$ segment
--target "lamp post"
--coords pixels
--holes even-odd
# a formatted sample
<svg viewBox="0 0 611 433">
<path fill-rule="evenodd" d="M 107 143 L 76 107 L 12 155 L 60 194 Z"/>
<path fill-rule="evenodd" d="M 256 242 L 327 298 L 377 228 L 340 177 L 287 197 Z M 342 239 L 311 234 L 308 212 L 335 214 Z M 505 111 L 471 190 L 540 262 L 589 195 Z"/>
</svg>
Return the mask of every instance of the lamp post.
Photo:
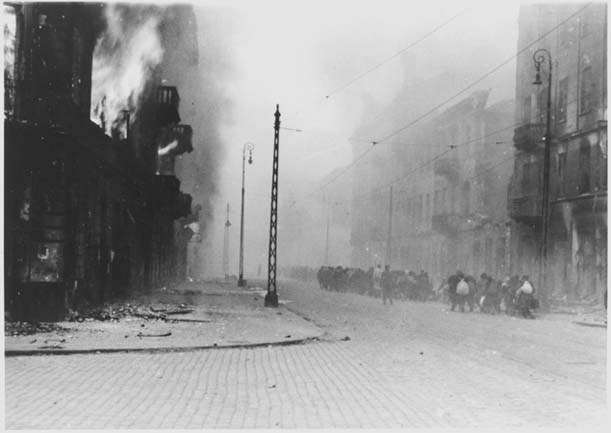
<svg viewBox="0 0 611 433">
<path fill-rule="evenodd" d="M 248 142 L 243 145 L 242 177 L 241 202 L 240 236 L 239 268 L 238 287 L 243 287 L 247 284 L 243 277 L 243 272 L 244 248 L 243 244 L 244 232 L 244 209 L 245 187 L 245 170 L 246 152 L 248 149 L 249 155 L 248 163 L 252 165 L 252 152 L 254 148 L 254 144 Z"/>
<path fill-rule="evenodd" d="M 552 78 L 552 57 L 549 51 L 545 49 L 539 49 L 534 52 L 533 57 L 535 65 L 536 73 L 534 85 L 542 85 L 541 74 L 541 66 L 547 59 L 548 65 L 547 102 L 546 123 L 546 130 L 544 140 L 544 157 L 543 161 L 541 210 L 542 218 L 541 224 L 542 230 L 539 270 L 539 284 L 541 296 L 541 300 L 544 307 L 548 307 L 547 276 L 547 261 L 549 237 L 550 205 L 550 199 L 549 195 L 551 148 L 551 100 Z"/>
</svg>

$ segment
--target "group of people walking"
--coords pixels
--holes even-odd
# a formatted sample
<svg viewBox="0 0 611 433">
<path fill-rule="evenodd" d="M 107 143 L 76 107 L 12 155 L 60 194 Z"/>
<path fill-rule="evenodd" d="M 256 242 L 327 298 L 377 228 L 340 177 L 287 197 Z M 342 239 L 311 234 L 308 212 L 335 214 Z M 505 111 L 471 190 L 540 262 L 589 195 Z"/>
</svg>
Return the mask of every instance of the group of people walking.
<svg viewBox="0 0 611 433">
<path fill-rule="evenodd" d="M 435 291 L 428 275 L 423 269 L 418 273 L 411 271 L 393 270 L 387 265 L 383 268 L 379 265 L 366 271 L 356 268 L 322 266 L 316 274 L 321 289 L 342 292 L 349 292 L 381 298 L 383 304 L 393 304 L 393 300 L 416 300 L 421 301 L 436 300 L 449 302 L 451 311 L 459 310 L 464 313 L 466 305 L 472 311 L 478 310 L 484 313 L 494 314 L 504 312 L 511 315 L 520 315 L 526 318 L 534 318 L 531 311 L 539 307 L 534 288 L 527 275 L 521 277 L 507 275 L 501 282 L 486 273 L 482 273 L 479 279 L 459 271 L 445 279 Z"/>
<path fill-rule="evenodd" d="M 521 277 L 508 275 L 501 281 L 496 281 L 489 274 L 481 273 L 479 281 L 470 275 L 465 275 L 461 270 L 448 277 L 442 285 L 447 292 L 452 312 L 457 307 L 464 313 L 466 303 L 472 312 L 476 307 L 482 312 L 494 314 L 503 311 L 510 315 L 519 314 L 526 318 L 534 318 L 531 311 L 539 307 L 539 302 L 535 295 L 535 290 L 527 275 Z"/>
<path fill-rule="evenodd" d="M 350 292 L 378 298 L 382 296 L 383 302 L 392 303 L 392 299 L 408 299 L 425 301 L 433 298 L 432 284 L 427 273 L 422 271 L 418 274 L 412 271 L 391 270 L 388 266 L 384 269 L 379 265 L 370 268 L 366 271 L 358 268 L 349 268 L 340 266 L 334 267 L 324 266 L 320 268 L 317 274 L 317 279 L 321 289 L 343 292 Z"/>
</svg>

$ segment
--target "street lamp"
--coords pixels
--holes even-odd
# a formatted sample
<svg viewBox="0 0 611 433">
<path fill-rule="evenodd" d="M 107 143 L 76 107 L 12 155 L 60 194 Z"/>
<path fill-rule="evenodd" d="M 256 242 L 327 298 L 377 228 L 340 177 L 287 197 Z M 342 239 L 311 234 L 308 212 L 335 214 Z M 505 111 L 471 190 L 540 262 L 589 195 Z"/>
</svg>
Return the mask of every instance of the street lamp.
<svg viewBox="0 0 611 433">
<path fill-rule="evenodd" d="M 549 51 L 545 49 L 539 49 L 533 53 L 533 58 L 535 65 L 536 73 L 534 85 L 542 85 L 541 74 L 541 66 L 547 59 L 548 65 L 547 102 L 546 123 L 546 130 L 544 140 L 544 152 L 542 182 L 542 238 L 540 254 L 539 273 L 539 286 L 541 290 L 542 305 L 547 306 L 548 297 L 547 288 L 547 260 L 549 237 L 550 203 L 549 193 L 550 173 L 551 147 L 551 100 L 552 78 L 552 57 Z"/>
<path fill-rule="evenodd" d="M 243 145 L 242 178 L 241 201 L 240 237 L 239 267 L 239 272 L 238 287 L 243 287 L 247 284 L 243 277 L 243 258 L 244 254 L 243 252 L 244 248 L 243 244 L 244 232 L 244 208 L 245 186 L 245 170 L 246 152 L 248 149 L 249 155 L 248 163 L 252 165 L 252 152 L 255 144 L 248 142 Z"/>
</svg>

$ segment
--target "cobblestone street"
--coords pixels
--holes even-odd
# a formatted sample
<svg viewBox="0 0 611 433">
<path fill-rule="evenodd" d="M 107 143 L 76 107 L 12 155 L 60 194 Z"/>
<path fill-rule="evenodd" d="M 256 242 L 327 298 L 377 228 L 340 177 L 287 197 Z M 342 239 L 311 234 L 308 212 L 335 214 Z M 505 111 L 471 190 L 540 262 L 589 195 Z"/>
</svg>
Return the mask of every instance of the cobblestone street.
<svg viewBox="0 0 611 433">
<path fill-rule="evenodd" d="M 558 427 L 601 428 L 605 419 L 606 365 L 606 329 L 580 327 L 570 323 L 546 320 L 531 321 L 471 313 L 448 313 L 442 304 L 399 303 L 385 308 L 379 300 L 348 294 L 322 292 L 310 284 L 287 283 L 280 285 L 287 307 L 328 331 L 324 340 L 307 344 L 246 349 L 225 349 L 170 353 L 146 354 L 138 353 L 16 357 L 5 358 L 6 382 L 6 427 L 10 429 L 33 428 L 185 428 L 208 427 L 228 428 L 489 427 Z"/>
</svg>

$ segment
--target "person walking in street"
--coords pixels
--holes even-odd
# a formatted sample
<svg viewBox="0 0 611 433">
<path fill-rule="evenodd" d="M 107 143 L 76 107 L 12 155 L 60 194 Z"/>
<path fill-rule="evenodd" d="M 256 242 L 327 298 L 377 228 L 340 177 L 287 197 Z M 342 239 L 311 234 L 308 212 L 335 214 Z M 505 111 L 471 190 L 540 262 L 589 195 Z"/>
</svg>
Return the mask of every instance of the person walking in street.
<svg viewBox="0 0 611 433">
<path fill-rule="evenodd" d="M 477 283 L 475 279 L 472 275 L 468 275 L 464 277 L 464 279 L 468 286 L 468 292 L 465 297 L 465 301 L 469 306 L 470 313 L 474 311 L 475 305 L 477 303 L 476 298 L 478 297 L 477 292 Z"/>
<path fill-rule="evenodd" d="M 528 318 L 535 319 L 530 310 L 535 306 L 535 301 L 534 294 L 535 290 L 527 275 L 524 275 L 521 280 L 522 282 L 520 286 L 516 292 L 517 302 L 518 307 L 520 312 L 524 318 Z"/>
<path fill-rule="evenodd" d="M 463 276 L 462 271 L 457 271 L 456 273 L 448 277 L 448 292 L 449 298 L 451 305 L 451 311 L 453 311 L 458 304 L 459 298 L 457 294 L 457 285 L 461 280 Z M 464 304 L 463 307 L 464 309 Z"/>
<path fill-rule="evenodd" d="M 393 303 L 393 298 L 392 294 L 393 290 L 393 280 L 389 265 L 385 265 L 385 268 L 381 276 L 381 284 L 383 303 L 385 306 L 387 299 L 391 306 Z"/>
<path fill-rule="evenodd" d="M 469 296 L 471 289 L 468 284 L 467 279 L 461 271 L 457 275 L 459 279 L 456 288 L 456 303 L 459 305 L 461 313 L 465 311 L 465 302 L 469 302 L 470 306 L 472 305 L 471 300 Z"/>
<path fill-rule="evenodd" d="M 376 297 L 379 296 L 382 290 L 381 283 L 382 274 L 383 272 L 380 264 L 379 263 L 373 271 L 373 282 L 374 294 Z"/>
</svg>

